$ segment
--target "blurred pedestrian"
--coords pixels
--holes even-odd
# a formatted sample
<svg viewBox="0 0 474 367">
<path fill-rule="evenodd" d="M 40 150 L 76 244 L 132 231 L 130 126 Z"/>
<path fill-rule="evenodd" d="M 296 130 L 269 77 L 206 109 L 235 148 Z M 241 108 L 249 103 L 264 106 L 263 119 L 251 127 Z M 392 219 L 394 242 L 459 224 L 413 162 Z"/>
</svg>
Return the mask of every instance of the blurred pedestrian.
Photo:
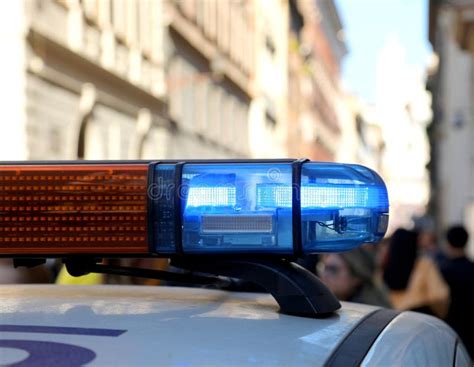
<svg viewBox="0 0 474 367">
<path fill-rule="evenodd" d="M 465 248 L 468 241 L 468 233 L 463 226 L 454 226 L 449 228 L 446 234 L 447 245 L 446 248 L 446 260 L 441 267 L 441 271 L 451 291 L 451 302 L 446 320 L 449 325 L 456 331 L 468 350 L 472 358 L 474 358 L 474 263 L 467 258 L 465 252 Z"/>
<path fill-rule="evenodd" d="M 376 245 L 370 244 L 366 244 L 361 247 L 369 251 L 372 255 L 374 259 L 375 263 L 375 278 L 378 283 L 383 285 L 383 279 L 382 281 L 383 272 L 387 259 L 388 255 L 389 243 L 389 238 L 384 238 Z"/>
<path fill-rule="evenodd" d="M 325 255 L 322 259 L 321 277 L 323 281 L 340 300 L 355 302 L 386 307 L 391 307 L 386 293 L 383 288 L 375 279 L 375 274 L 376 264 L 374 256 L 366 249 L 362 248 L 358 248 L 349 252 Z"/>
<path fill-rule="evenodd" d="M 432 218 L 427 216 L 423 216 L 419 217 L 414 217 L 413 220 L 414 225 L 414 229 L 418 235 L 418 249 L 423 253 L 429 255 L 435 256 L 439 252 L 437 243 L 436 238 L 434 222 Z"/>
<path fill-rule="evenodd" d="M 390 241 L 390 245 L 383 275 L 383 279 L 386 285 L 389 289 L 390 300 L 395 309 L 404 310 L 411 310 L 425 313 L 435 315 L 442 318 L 446 315 L 449 304 L 449 289 L 432 258 L 420 252 L 418 245 L 418 236 L 416 232 L 403 229 L 397 229 L 393 234 Z"/>
<path fill-rule="evenodd" d="M 446 259 L 446 255 L 441 249 L 438 243 L 435 231 L 435 225 L 434 221 L 431 217 L 425 216 L 420 217 L 416 217 L 413 219 L 415 231 L 418 233 L 418 246 L 419 252 L 432 258 L 439 268 L 443 263 Z"/>
</svg>

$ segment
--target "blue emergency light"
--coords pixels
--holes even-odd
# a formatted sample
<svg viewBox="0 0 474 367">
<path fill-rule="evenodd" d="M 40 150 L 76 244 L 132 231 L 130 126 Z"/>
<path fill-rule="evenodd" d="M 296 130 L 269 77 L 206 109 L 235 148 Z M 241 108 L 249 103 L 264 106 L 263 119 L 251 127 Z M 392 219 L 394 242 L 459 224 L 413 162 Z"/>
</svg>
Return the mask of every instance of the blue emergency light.
<svg viewBox="0 0 474 367">
<path fill-rule="evenodd" d="M 56 162 L 0 165 L 0 255 L 41 255 L 96 254 L 168 256 L 191 254 L 233 254 L 301 256 L 305 254 L 344 251 L 365 243 L 375 243 L 383 237 L 387 228 L 389 207 L 386 188 L 380 177 L 370 169 L 358 165 L 314 162 L 302 160 L 274 160 L 218 161 L 191 161 L 72 163 Z"/>
<path fill-rule="evenodd" d="M 244 161 L 24 162 L 0 164 L 0 257 L 13 257 L 15 266 L 37 266 L 50 257 L 62 257 L 70 274 L 80 276 L 91 272 L 142 277 L 192 284 L 219 284 L 222 276 L 255 283 L 272 294 L 284 313 L 313 316 L 330 313 L 338 309 L 341 305 L 319 279 L 293 262 L 295 258 L 316 253 L 344 251 L 363 244 L 379 242 L 387 230 L 389 205 L 386 186 L 376 173 L 364 166 L 313 162 L 305 160 L 248 160 Z M 137 268 L 99 263 L 106 257 L 170 257 L 173 267 L 182 268 L 181 272 Z"/>
<path fill-rule="evenodd" d="M 197 162 L 167 163 L 154 165 L 152 208 L 153 250 L 159 254 L 277 254 L 286 255 L 344 251 L 359 246 L 364 243 L 377 243 L 384 235 L 388 225 L 389 204 L 386 186 L 375 172 L 361 165 L 296 161 L 269 161 L 227 162 L 213 161 L 205 163 Z"/>
</svg>

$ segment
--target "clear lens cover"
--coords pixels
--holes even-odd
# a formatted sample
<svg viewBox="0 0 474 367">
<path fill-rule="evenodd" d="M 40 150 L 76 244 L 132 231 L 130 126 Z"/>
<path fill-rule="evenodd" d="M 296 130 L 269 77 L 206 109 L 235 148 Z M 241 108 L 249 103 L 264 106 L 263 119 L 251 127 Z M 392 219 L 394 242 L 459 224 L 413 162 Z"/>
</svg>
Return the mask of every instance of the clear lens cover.
<svg viewBox="0 0 474 367">
<path fill-rule="evenodd" d="M 185 253 L 218 252 L 251 252 L 292 253 L 292 213 L 291 206 L 286 205 L 291 199 L 291 187 L 292 183 L 291 164 L 267 164 L 263 163 L 249 164 L 186 164 L 183 169 L 182 184 L 185 189 L 181 190 L 182 194 L 183 226 L 183 249 Z M 275 186 L 282 189 L 269 195 L 267 188 Z"/>
<path fill-rule="evenodd" d="M 175 253 L 181 250 L 185 253 L 258 253 L 293 254 L 293 231 L 301 228 L 303 253 L 334 252 L 347 250 L 365 243 L 376 243 L 383 237 L 387 229 L 389 208 L 387 190 L 381 178 L 370 169 L 357 165 L 307 162 L 302 165 L 300 186 L 293 185 L 292 163 L 256 163 L 186 163 L 182 168 L 182 174 L 177 178 L 175 164 L 158 164 L 155 170 L 154 185 L 158 195 L 153 201 L 153 224 L 156 252 L 161 253 Z M 293 223 L 293 194 L 300 198 L 301 222 Z"/>
<path fill-rule="evenodd" d="M 303 249 L 304 253 L 319 252 L 334 252 L 347 250 L 365 243 L 374 243 L 379 241 L 385 234 L 388 224 L 388 217 L 389 207 L 387 191 L 382 179 L 373 171 L 363 166 L 329 163 L 305 163 L 302 168 L 301 193 L 302 229 Z"/>
</svg>

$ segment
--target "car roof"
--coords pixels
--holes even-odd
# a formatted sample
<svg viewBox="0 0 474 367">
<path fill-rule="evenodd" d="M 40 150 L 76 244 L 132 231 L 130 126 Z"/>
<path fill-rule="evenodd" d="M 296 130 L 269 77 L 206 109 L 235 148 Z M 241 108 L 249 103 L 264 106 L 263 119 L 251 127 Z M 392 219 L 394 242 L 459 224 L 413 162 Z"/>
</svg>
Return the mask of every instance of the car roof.
<svg viewBox="0 0 474 367">
<path fill-rule="evenodd" d="M 1 285 L 0 322 L 0 339 L 10 339 L 69 344 L 95 353 L 94 364 L 103 365 L 257 365 L 319 365 L 325 362 L 337 346 L 362 319 L 379 308 L 360 304 L 344 303 L 342 309 L 327 318 L 308 318 L 285 315 L 278 312 L 278 305 L 270 295 L 256 293 L 242 293 L 196 288 L 104 285 L 98 286 L 16 285 Z"/>
</svg>

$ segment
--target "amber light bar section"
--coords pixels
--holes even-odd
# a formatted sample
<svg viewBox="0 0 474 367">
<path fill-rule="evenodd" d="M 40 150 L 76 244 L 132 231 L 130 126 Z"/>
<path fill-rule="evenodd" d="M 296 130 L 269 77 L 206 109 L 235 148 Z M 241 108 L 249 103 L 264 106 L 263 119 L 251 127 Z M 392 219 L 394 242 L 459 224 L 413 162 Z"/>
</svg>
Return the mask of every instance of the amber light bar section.
<svg viewBox="0 0 474 367">
<path fill-rule="evenodd" d="M 80 254 L 135 254 L 148 253 L 147 234 L 147 164 L 72 164 L 68 165 L 0 165 L 0 255 L 48 254 L 55 255 Z"/>
</svg>

